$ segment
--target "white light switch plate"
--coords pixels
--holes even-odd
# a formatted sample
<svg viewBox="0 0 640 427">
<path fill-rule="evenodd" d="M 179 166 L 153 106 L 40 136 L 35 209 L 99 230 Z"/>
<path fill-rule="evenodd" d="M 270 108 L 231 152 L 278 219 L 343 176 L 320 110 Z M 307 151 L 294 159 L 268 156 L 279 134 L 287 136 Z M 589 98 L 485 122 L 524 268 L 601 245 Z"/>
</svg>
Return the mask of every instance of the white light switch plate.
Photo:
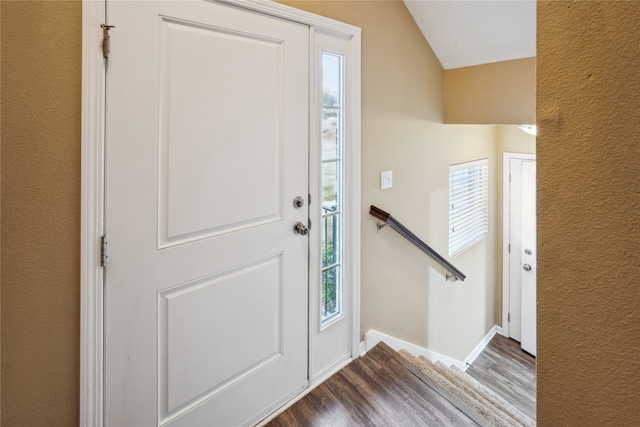
<svg viewBox="0 0 640 427">
<path fill-rule="evenodd" d="M 385 171 L 381 172 L 381 189 L 385 189 L 392 188 L 392 171 Z"/>
</svg>

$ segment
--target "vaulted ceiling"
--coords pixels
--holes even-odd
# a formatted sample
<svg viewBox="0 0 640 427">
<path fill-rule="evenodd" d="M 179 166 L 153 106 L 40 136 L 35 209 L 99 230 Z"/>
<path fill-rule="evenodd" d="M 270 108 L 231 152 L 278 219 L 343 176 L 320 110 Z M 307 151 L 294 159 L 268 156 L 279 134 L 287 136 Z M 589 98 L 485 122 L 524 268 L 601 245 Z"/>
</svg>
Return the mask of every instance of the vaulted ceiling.
<svg viewBox="0 0 640 427">
<path fill-rule="evenodd" d="M 532 57 L 536 55 L 536 0 L 403 0 L 445 70 L 490 63 Z"/>
</svg>

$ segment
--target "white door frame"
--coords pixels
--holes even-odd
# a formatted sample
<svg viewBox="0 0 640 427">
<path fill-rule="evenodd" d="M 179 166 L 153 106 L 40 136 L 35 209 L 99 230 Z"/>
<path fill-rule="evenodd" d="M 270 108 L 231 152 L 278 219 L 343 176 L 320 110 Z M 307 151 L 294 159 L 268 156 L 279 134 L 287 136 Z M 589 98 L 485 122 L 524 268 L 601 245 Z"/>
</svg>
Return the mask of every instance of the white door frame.
<svg viewBox="0 0 640 427">
<path fill-rule="evenodd" d="M 103 378 L 104 370 L 104 324 L 103 301 L 104 271 L 101 266 L 104 214 L 104 138 L 105 72 L 102 51 L 102 30 L 100 25 L 105 23 L 105 0 L 83 0 L 82 63 L 82 127 L 81 142 L 82 146 L 81 203 L 81 326 L 80 367 L 80 426 L 104 426 Z M 351 281 L 352 321 L 351 358 L 357 358 L 360 348 L 360 146 L 360 67 L 361 29 L 356 27 L 280 4 L 262 0 L 216 0 L 257 12 L 298 22 L 309 26 L 311 30 L 311 48 L 314 42 L 313 35 L 315 30 L 339 34 L 350 37 L 352 48 L 351 52 L 354 63 L 354 79 L 352 87 L 352 119 L 350 156 L 344 161 L 348 172 L 345 177 L 346 194 L 345 207 L 353 213 L 345 218 L 349 223 L 344 226 L 351 231 L 345 235 L 345 250 L 349 252 L 350 266 L 344 270 L 345 280 Z M 311 106 L 318 102 L 312 91 L 310 100 Z M 318 69 L 312 55 L 310 70 Z M 314 126 L 310 126 L 310 133 L 318 132 Z M 116 27 L 111 31 L 117 31 L 117 23 L 108 22 Z"/>
<path fill-rule="evenodd" d="M 502 169 L 503 181 L 502 188 L 503 198 L 502 205 L 503 209 L 502 222 L 502 234 L 503 238 L 502 251 L 502 330 L 504 336 L 509 337 L 510 333 L 509 328 L 511 323 L 508 321 L 510 289 L 509 270 L 510 265 L 509 261 L 510 255 L 509 251 L 510 237 L 510 164 L 511 159 L 536 160 L 536 154 L 530 154 L 503 152 L 503 159 Z"/>
</svg>

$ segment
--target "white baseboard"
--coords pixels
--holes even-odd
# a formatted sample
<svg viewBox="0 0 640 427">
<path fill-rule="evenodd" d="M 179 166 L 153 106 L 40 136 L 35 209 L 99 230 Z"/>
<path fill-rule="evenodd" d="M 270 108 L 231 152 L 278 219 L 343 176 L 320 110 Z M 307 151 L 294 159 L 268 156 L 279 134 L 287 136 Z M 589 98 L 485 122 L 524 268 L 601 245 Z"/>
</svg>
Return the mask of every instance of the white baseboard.
<svg viewBox="0 0 640 427">
<path fill-rule="evenodd" d="M 497 333 L 502 335 L 502 328 L 496 325 L 494 325 L 480 342 L 476 346 L 471 352 L 464 360 L 465 368 L 473 363 L 474 360 L 476 359 Z"/>
<path fill-rule="evenodd" d="M 415 356 L 423 356 L 434 362 L 440 361 L 449 366 L 455 366 L 465 371 L 468 367 L 489 343 L 496 333 L 502 334 L 502 329 L 495 324 L 490 330 L 466 358 L 462 361 L 427 349 L 372 329 L 371 329 L 364 334 L 365 338 L 364 342 L 366 351 L 368 351 L 377 345 L 381 341 L 396 351 L 403 349 L 409 352 Z"/>
<path fill-rule="evenodd" d="M 403 349 L 416 356 L 423 356 L 434 362 L 440 361 L 449 366 L 456 366 L 461 369 L 465 369 L 464 363 L 455 359 L 402 340 L 374 330 L 370 330 L 365 333 L 365 340 L 367 352 L 381 341 L 383 342 L 396 351 Z"/>
</svg>

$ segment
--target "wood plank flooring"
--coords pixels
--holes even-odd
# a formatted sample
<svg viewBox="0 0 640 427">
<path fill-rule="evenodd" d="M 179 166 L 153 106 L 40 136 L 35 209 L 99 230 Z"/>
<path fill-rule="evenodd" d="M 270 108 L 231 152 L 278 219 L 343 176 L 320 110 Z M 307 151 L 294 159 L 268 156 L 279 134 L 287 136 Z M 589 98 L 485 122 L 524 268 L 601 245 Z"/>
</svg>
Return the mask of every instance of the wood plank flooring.
<svg viewBox="0 0 640 427">
<path fill-rule="evenodd" d="M 425 383 L 380 346 L 376 346 L 363 357 L 356 360 L 327 380 L 268 424 L 269 427 L 292 426 L 330 426 L 335 427 L 350 426 L 478 426 L 473 420 L 435 390 Z"/>
<path fill-rule="evenodd" d="M 533 419 L 536 420 L 536 381 L 535 358 L 521 349 L 519 343 L 509 338 L 497 334 L 483 351 L 465 372 L 492 390 Z"/>
<path fill-rule="evenodd" d="M 338 372 L 269 423 L 269 427 L 315 426 L 319 427 L 362 426 L 473 426 L 485 424 L 463 404 L 437 387 L 427 383 L 404 366 L 402 356 L 385 351 L 386 345 L 376 347 Z M 467 371 L 474 378 L 491 389 L 535 420 L 535 358 L 522 351 L 518 343 L 497 334 L 490 343 Z"/>
</svg>

